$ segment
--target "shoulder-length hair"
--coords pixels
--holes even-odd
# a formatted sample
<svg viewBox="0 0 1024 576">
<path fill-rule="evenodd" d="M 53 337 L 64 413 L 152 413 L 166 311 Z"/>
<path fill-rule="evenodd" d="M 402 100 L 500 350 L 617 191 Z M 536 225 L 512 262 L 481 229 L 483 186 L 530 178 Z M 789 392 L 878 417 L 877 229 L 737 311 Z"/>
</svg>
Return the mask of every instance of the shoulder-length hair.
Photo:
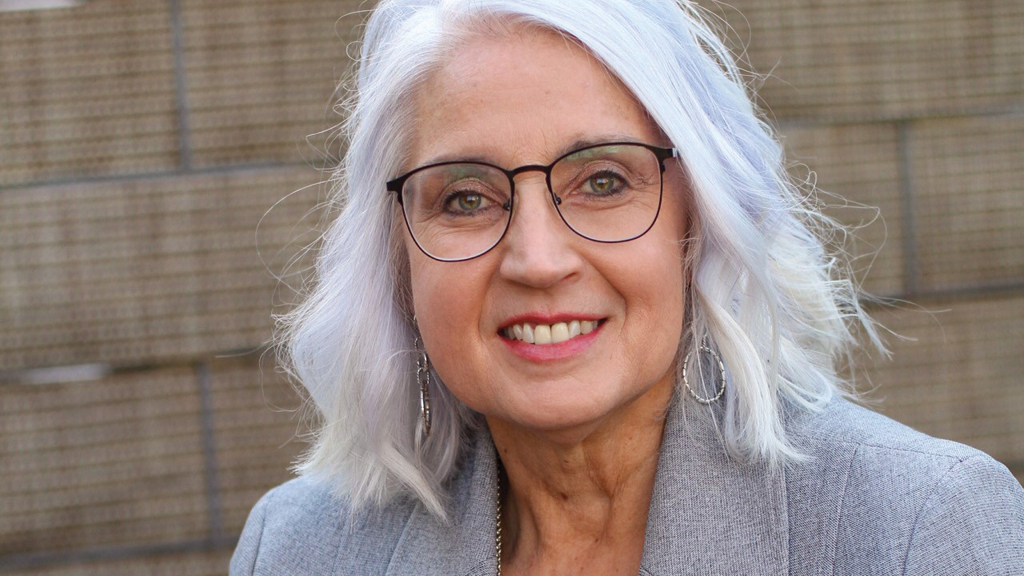
<svg viewBox="0 0 1024 576">
<path fill-rule="evenodd" d="M 857 324 L 881 347 L 842 259 L 830 255 L 820 239 L 843 229 L 820 214 L 811 199 L 786 173 L 781 147 L 770 126 L 759 118 L 738 66 L 698 6 L 686 0 L 383 0 L 368 19 L 353 87 L 343 105 L 348 115 L 340 128 L 349 148 L 333 177 L 331 203 L 341 210 L 324 234 L 315 270 L 315 285 L 302 304 L 278 319 L 283 366 L 308 389 L 320 415 L 313 445 L 298 466 L 299 472 L 327 477 L 354 509 L 404 496 L 417 497 L 432 513 L 445 518 L 445 482 L 457 467 L 467 431 L 481 421 L 434 377 L 432 386 L 433 420 L 429 438 L 421 431 L 413 345 L 415 330 L 409 307 L 407 265 L 394 201 L 383 185 L 404 167 L 407 136 L 415 128 L 414 91 L 469 35 L 532 26 L 553 30 L 585 48 L 627 87 L 677 149 L 690 184 L 693 242 L 688 251 L 690 282 L 680 359 L 697 350 L 706 337 L 717 348 L 729 372 L 723 430 L 726 446 L 736 459 L 764 459 L 776 466 L 801 458 L 786 438 L 781 418 L 785 404 L 816 410 L 845 388 L 835 366 L 855 345 L 853 332 Z"/>
</svg>

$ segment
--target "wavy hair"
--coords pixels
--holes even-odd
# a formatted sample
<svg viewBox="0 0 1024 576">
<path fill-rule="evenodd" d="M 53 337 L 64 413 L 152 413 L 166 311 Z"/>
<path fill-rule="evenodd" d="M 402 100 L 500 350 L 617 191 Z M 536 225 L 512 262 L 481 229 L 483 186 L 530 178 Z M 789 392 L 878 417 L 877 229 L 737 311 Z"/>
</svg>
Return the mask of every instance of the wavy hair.
<svg viewBox="0 0 1024 576">
<path fill-rule="evenodd" d="M 420 425 L 406 257 L 393 201 L 383 184 L 402 169 L 409 131 L 415 129 L 414 92 L 469 35 L 533 26 L 552 30 L 585 48 L 627 87 L 677 149 L 691 188 L 694 243 L 688 250 L 690 282 L 679 359 L 696 350 L 707 337 L 728 367 L 723 437 L 735 459 L 762 459 L 777 467 L 801 457 L 785 437 L 782 411 L 787 404 L 815 411 L 847 388 L 836 367 L 855 345 L 854 331 L 861 330 L 881 349 L 874 326 L 861 308 L 859 292 L 842 257 L 830 255 L 822 239 L 844 231 L 820 213 L 810 194 L 787 175 L 782 149 L 769 124 L 760 118 L 740 68 L 717 33 L 712 18 L 689 0 L 383 0 L 367 20 L 359 60 L 343 105 L 348 116 L 338 129 L 349 148 L 332 178 L 330 204 L 340 210 L 323 235 L 312 288 L 301 305 L 277 319 L 281 363 L 309 392 L 319 414 L 314 443 L 297 466 L 298 472 L 325 477 L 352 506 L 383 505 L 397 497 L 417 497 L 433 514 L 445 518 L 445 482 L 457 467 L 468 430 L 482 422 L 434 377 L 432 382 L 433 420 L 431 434 L 425 438 Z"/>
</svg>

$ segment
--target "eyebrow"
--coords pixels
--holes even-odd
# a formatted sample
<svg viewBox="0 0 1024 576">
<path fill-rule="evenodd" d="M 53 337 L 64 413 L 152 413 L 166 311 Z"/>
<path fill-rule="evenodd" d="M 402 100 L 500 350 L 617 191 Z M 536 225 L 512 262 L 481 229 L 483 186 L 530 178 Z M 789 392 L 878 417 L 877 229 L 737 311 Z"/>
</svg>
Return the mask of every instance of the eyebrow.
<svg viewBox="0 0 1024 576">
<path fill-rule="evenodd" d="M 588 147 L 607 143 L 618 142 L 643 143 L 641 139 L 631 135 L 617 134 L 604 134 L 597 136 L 579 136 L 556 152 L 544 165 L 571 152 Z M 425 166 L 443 163 L 456 163 L 460 162 L 473 163 L 480 163 L 501 166 L 492 159 L 483 155 L 468 155 L 451 154 L 435 157 L 419 166 Z"/>
</svg>

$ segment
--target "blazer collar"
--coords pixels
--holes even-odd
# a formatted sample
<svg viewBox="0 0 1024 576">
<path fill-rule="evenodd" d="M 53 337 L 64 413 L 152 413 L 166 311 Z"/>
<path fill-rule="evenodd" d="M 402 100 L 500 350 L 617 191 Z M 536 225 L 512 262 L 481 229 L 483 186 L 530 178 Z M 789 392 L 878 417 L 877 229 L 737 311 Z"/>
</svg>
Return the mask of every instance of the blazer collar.
<svg viewBox="0 0 1024 576">
<path fill-rule="evenodd" d="M 712 574 L 781 575 L 788 574 L 788 515 L 784 471 L 772 472 L 766 464 L 743 464 L 730 457 L 726 450 L 720 423 L 724 421 L 724 410 L 720 403 L 712 407 L 686 401 L 685 395 L 677 395 L 666 423 L 646 532 L 641 574 L 653 576 L 668 575 L 708 575 Z"/>
<path fill-rule="evenodd" d="M 496 570 L 495 543 L 497 494 L 497 463 L 495 449 L 489 433 L 483 430 L 475 436 L 451 485 L 450 522 L 446 525 L 434 517 L 421 504 L 417 503 L 398 542 L 385 576 L 462 575 L 482 576 L 494 574 Z"/>
<path fill-rule="evenodd" d="M 788 575 L 788 523 L 784 472 L 771 472 L 765 464 L 740 464 L 728 456 L 719 428 L 723 418 L 721 406 L 710 408 L 677 400 L 669 410 L 649 513 L 640 574 L 646 576 L 730 574 L 761 575 Z M 451 524 L 443 525 L 417 504 L 400 538 L 387 571 L 387 576 L 442 574 L 477 576 L 495 574 L 496 455 L 489 433 L 478 433 L 452 486 Z"/>
</svg>

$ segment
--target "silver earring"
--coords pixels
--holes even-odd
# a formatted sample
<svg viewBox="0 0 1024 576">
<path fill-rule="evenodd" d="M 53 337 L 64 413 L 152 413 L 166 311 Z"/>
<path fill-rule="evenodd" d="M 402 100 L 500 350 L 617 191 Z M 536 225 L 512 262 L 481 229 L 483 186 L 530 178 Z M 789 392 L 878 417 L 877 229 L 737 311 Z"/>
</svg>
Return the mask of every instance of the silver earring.
<svg viewBox="0 0 1024 576">
<path fill-rule="evenodd" d="M 717 365 L 718 371 L 718 376 L 716 388 L 717 392 L 713 398 L 706 398 L 699 396 L 689 384 L 687 370 L 693 351 L 688 352 L 684 360 L 682 370 L 682 377 L 684 385 L 690 395 L 698 402 L 705 405 L 709 405 L 717 401 L 724 395 L 726 382 L 725 368 L 720 355 L 709 346 L 706 337 L 699 347 L 699 353 L 709 353 Z"/>
<path fill-rule="evenodd" d="M 425 351 L 421 346 L 421 339 L 417 336 L 414 341 L 414 346 L 417 353 L 417 364 L 416 375 L 419 386 L 421 419 L 425 436 L 429 436 L 431 428 L 432 418 L 429 391 L 428 387 L 430 382 L 430 366 L 429 359 Z"/>
</svg>

